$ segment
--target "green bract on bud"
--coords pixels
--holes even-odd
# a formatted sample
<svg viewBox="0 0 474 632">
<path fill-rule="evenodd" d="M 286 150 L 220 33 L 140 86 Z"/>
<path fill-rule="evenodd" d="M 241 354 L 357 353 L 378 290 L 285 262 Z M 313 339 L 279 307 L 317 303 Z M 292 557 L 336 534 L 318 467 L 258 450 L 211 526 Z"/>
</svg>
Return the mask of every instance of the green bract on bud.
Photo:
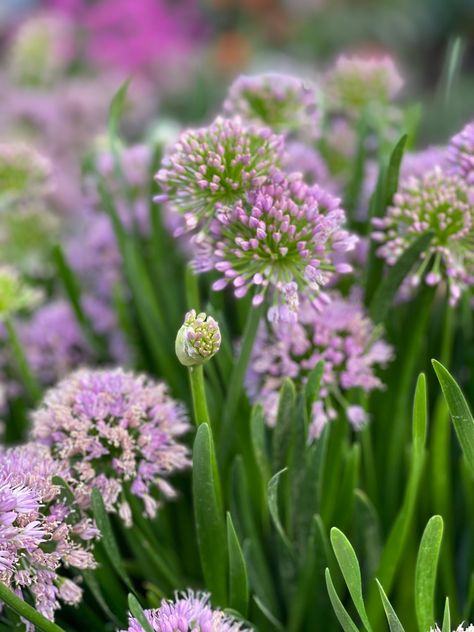
<svg viewBox="0 0 474 632">
<path fill-rule="evenodd" d="M 26 285 L 21 279 L 14 269 L 5 266 L 0 268 L 0 320 L 18 311 L 31 308 L 38 304 L 41 298 L 41 292 Z"/>
<path fill-rule="evenodd" d="M 202 365 L 215 355 L 219 350 L 221 342 L 221 336 L 219 326 L 216 320 L 205 313 L 198 313 L 193 309 L 186 314 L 184 323 L 178 332 L 176 339 L 175 348 L 178 359 L 183 365 L 188 367 Z"/>
</svg>

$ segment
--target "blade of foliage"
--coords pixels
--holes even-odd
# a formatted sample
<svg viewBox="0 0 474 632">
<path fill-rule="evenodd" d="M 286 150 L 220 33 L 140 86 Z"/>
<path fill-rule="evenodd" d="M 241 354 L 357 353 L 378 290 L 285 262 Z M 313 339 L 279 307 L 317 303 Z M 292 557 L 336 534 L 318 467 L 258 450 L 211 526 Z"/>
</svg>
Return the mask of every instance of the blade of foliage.
<svg viewBox="0 0 474 632">
<path fill-rule="evenodd" d="M 106 511 L 103 499 L 99 489 L 93 488 L 91 496 L 91 501 L 94 518 L 102 536 L 101 540 L 110 562 L 117 574 L 128 588 L 134 593 L 134 589 L 124 568 L 117 543 L 113 531 L 110 519 Z"/>
<path fill-rule="evenodd" d="M 419 632 L 425 632 L 431 628 L 435 623 L 435 615 L 434 606 L 436 579 L 438 562 L 443 532 L 443 519 L 439 516 L 433 516 L 428 522 L 423 534 L 418 553 L 415 576 L 415 603 Z"/>
<path fill-rule="evenodd" d="M 337 618 L 344 632 L 359 632 L 357 627 L 344 607 L 335 589 L 330 573 L 329 568 L 326 568 L 325 576 L 326 578 L 326 584 L 330 600 Z"/>
<path fill-rule="evenodd" d="M 119 126 L 125 109 L 130 81 L 132 80 L 128 79 L 124 81 L 115 94 L 112 99 L 109 107 L 108 118 L 108 134 L 114 152 L 118 141 L 119 131 Z"/>
<path fill-rule="evenodd" d="M 220 606 L 227 606 L 227 541 L 221 493 L 220 483 L 211 431 L 206 423 L 200 425 L 197 431 L 193 451 L 193 490 L 195 522 L 200 556 L 206 587 L 212 595 L 213 601 Z"/>
<path fill-rule="evenodd" d="M 318 400 L 321 381 L 324 370 L 324 361 L 319 361 L 309 374 L 305 387 L 306 407 L 308 418 L 311 418 L 312 411 L 314 402 Z"/>
<path fill-rule="evenodd" d="M 109 607 L 103 595 L 98 581 L 94 573 L 88 570 L 83 570 L 82 575 L 85 584 L 92 594 L 97 603 L 102 610 L 106 617 L 118 627 L 121 627 L 123 623 L 116 616 Z"/>
<path fill-rule="evenodd" d="M 383 589 L 383 588 L 379 581 L 376 579 L 377 586 L 380 594 L 390 630 L 390 632 L 405 632 L 403 627 L 397 616 L 395 611 Z"/>
<path fill-rule="evenodd" d="M 139 602 L 135 596 L 131 592 L 128 596 L 128 604 L 130 612 L 132 615 L 139 623 L 145 632 L 153 632 L 153 630 L 145 615 L 145 614 Z"/>
<path fill-rule="evenodd" d="M 360 569 L 356 554 L 351 544 L 345 535 L 338 529 L 333 527 L 330 534 L 331 542 L 335 555 L 356 609 L 367 631 L 371 632 L 372 629 L 366 612 L 362 590 L 362 582 Z"/>
<path fill-rule="evenodd" d="M 279 471 L 287 465 L 287 456 L 291 432 L 291 427 L 296 401 L 296 390 L 293 382 L 285 377 L 280 392 L 276 423 L 273 433 L 273 443 L 272 448 L 273 472 Z"/>
<path fill-rule="evenodd" d="M 355 519 L 357 527 L 360 533 L 359 538 L 360 546 L 363 551 L 364 567 L 365 574 L 368 578 L 372 578 L 375 574 L 379 565 L 382 546 L 379 520 L 376 509 L 371 501 L 365 493 L 359 489 L 355 489 Z"/>
<path fill-rule="evenodd" d="M 270 480 L 268 484 L 268 505 L 271 517 L 274 525 L 282 541 L 290 552 L 292 548 L 292 545 L 285 531 L 280 519 L 279 511 L 278 494 L 280 477 L 283 473 L 287 472 L 287 468 L 284 469 L 276 473 Z"/>
<path fill-rule="evenodd" d="M 400 168 L 408 137 L 405 133 L 399 140 L 392 151 L 389 161 L 385 184 L 385 202 L 386 206 L 391 205 L 393 197 L 398 188 Z"/>
<path fill-rule="evenodd" d="M 25 351 L 15 326 L 10 318 L 5 318 L 4 324 L 11 350 L 19 377 L 25 389 L 29 400 L 32 404 L 36 404 L 41 397 L 42 393 L 41 387 L 29 364 Z"/>
<path fill-rule="evenodd" d="M 254 596 L 254 602 L 265 617 L 271 624 L 276 631 L 280 632 L 285 632 L 285 628 L 282 624 L 266 606 L 258 597 Z"/>
<path fill-rule="evenodd" d="M 230 607 L 240 613 L 243 617 L 247 616 L 249 593 L 247 571 L 245 559 L 232 521 L 231 515 L 228 511 L 227 516 L 227 543 L 229 558 L 229 603 Z"/>
<path fill-rule="evenodd" d="M 63 629 L 53 622 L 47 619 L 36 610 L 19 597 L 4 584 L 0 581 L 0 600 L 6 604 L 19 615 L 33 624 L 40 630 L 43 632 L 65 632 Z"/>
<path fill-rule="evenodd" d="M 440 632 L 451 632 L 451 620 L 450 613 L 449 598 L 446 598 L 445 605 L 445 607 L 443 616 L 442 631 Z"/>
<path fill-rule="evenodd" d="M 460 387 L 450 373 L 442 364 L 433 359 L 432 363 L 448 406 L 449 410 L 457 436 L 467 462 L 474 475 L 474 420 L 468 405 Z"/>
</svg>

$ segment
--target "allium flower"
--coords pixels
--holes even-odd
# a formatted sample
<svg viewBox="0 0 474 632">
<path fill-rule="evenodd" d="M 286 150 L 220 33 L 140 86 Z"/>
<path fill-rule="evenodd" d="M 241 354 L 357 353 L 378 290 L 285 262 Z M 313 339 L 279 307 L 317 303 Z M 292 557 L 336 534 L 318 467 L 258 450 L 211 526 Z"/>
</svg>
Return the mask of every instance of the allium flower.
<svg viewBox="0 0 474 632">
<path fill-rule="evenodd" d="M 452 138 L 448 146 L 448 160 L 451 166 L 452 172 L 460 176 L 470 185 L 474 185 L 474 121 L 464 126 L 463 130 Z"/>
<path fill-rule="evenodd" d="M 348 300 L 333 292 L 330 303 L 319 312 L 315 310 L 307 299 L 302 299 L 298 321 L 289 325 L 283 323 L 261 324 L 246 380 L 247 389 L 252 400 L 263 402 L 268 425 L 275 425 L 279 393 L 284 378 L 291 378 L 299 384 L 304 383 L 309 373 L 319 361 L 324 361 L 324 371 L 321 384 L 320 399 L 314 405 L 310 422 L 310 438 L 317 437 L 326 423 L 336 416 L 335 403 L 342 404 L 353 427 L 357 430 L 367 421 L 367 414 L 360 406 L 348 405 L 342 393 L 356 388 L 367 392 L 384 387 L 375 373 L 376 367 L 385 365 L 392 358 L 392 349 L 386 342 L 379 338 L 377 330 L 364 312 L 359 298 L 354 294 Z"/>
<path fill-rule="evenodd" d="M 41 292 L 31 287 L 23 282 L 17 272 L 12 268 L 5 266 L 0 266 L 0 320 L 11 315 L 16 312 L 25 309 L 29 309 L 35 306 L 39 301 L 41 297 Z"/>
<path fill-rule="evenodd" d="M 32 17 L 21 24 L 11 47 L 9 64 L 11 73 L 18 82 L 30 85 L 48 84 L 57 79 L 64 73 L 74 57 L 75 51 L 75 32 L 73 22 L 64 16 L 52 12 L 42 14 Z"/>
<path fill-rule="evenodd" d="M 473 238 L 474 201 L 472 197 L 472 192 L 464 180 L 458 176 L 445 174 L 441 169 L 436 167 L 422 178 L 409 178 L 401 184 L 393 200 L 394 205 L 388 209 L 385 218 L 373 218 L 374 231 L 371 237 L 382 244 L 376 253 L 387 261 L 388 265 L 393 265 L 407 248 L 423 233 L 432 232 L 433 237 L 429 246 L 421 256 L 420 264 L 411 277 L 412 284 L 417 285 L 423 276 L 428 285 L 438 285 L 443 279 L 449 282 L 450 304 L 456 304 L 464 287 L 474 285 L 474 261 Z"/>
<path fill-rule="evenodd" d="M 286 170 L 290 173 L 294 172 L 298 172 L 302 174 L 305 181 L 309 184 L 316 184 L 327 189 L 332 192 L 335 187 L 335 183 L 331 178 L 327 165 L 320 153 L 310 146 L 298 141 L 293 141 L 287 145 L 287 159 L 285 165 Z"/>
<path fill-rule="evenodd" d="M 448 163 L 448 152 L 446 147 L 435 146 L 431 146 L 423 150 L 411 152 L 406 152 L 403 157 L 400 169 L 400 182 L 411 176 L 422 178 L 428 171 L 432 171 L 436 167 L 446 170 Z"/>
<path fill-rule="evenodd" d="M 168 499 L 176 494 L 167 479 L 172 474 L 187 467 L 189 463 L 187 448 L 175 439 L 187 431 L 189 426 L 183 407 L 169 396 L 165 385 L 119 369 L 111 370 L 80 370 L 72 374 L 47 393 L 41 406 L 33 415 L 33 438 L 50 446 L 53 454 L 69 463 L 75 480 L 72 485 L 79 504 L 85 509 L 89 508 L 92 488 L 97 487 L 102 494 L 107 511 L 118 512 L 127 525 L 131 525 L 131 511 L 127 499 L 128 492 L 143 500 L 145 512 L 150 518 L 155 516 L 159 506 L 155 492 L 159 491 Z"/>
<path fill-rule="evenodd" d="M 221 336 L 219 326 L 216 320 L 205 313 L 196 314 L 196 311 L 193 309 L 186 314 L 184 323 L 177 333 L 175 348 L 178 359 L 185 366 L 191 366 L 202 365 L 213 357 L 219 350 L 221 342 Z"/>
<path fill-rule="evenodd" d="M 318 135 L 321 115 L 317 95 L 317 87 L 310 82 L 294 76 L 274 73 L 252 76 L 240 76 L 231 86 L 223 107 L 226 114 L 230 116 L 240 115 L 245 121 L 266 126 L 278 133 L 294 133 L 315 139 Z"/>
<path fill-rule="evenodd" d="M 64 499 L 61 488 L 53 483 L 53 477 L 57 476 L 69 482 L 70 474 L 67 465 L 52 458 L 47 448 L 33 444 L 29 444 L 0 452 L 0 580 L 12 588 L 20 596 L 24 598 L 28 595 L 32 598 L 36 609 L 53 621 L 55 612 L 60 606 L 60 601 L 73 605 L 82 599 L 82 590 L 75 582 L 61 576 L 64 568 L 93 569 L 96 565 L 90 549 L 93 542 L 100 534 L 90 519 L 81 515 L 77 507 L 70 507 Z"/>
<path fill-rule="evenodd" d="M 194 230 L 201 224 L 205 224 L 214 216 L 216 204 L 227 205 L 234 204 L 252 189 L 266 181 L 274 168 L 278 167 L 283 155 L 283 137 L 275 135 L 268 128 L 246 125 L 239 118 L 229 119 L 219 117 L 209 126 L 201 129 L 184 131 L 164 161 L 162 167 L 155 178 L 161 185 L 165 194 L 157 197 L 157 201 L 167 200 L 172 209 L 183 216 L 182 232 Z"/>
<path fill-rule="evenodd" d="M 174 631 L 185 632 L 252 632 L 249 628 L 244 628 L 242 624 L 219 609 L 212 609 L 209 603 L 210 595 L 189 590 L 182 594 L 176 593 L 174 601 L 163 600 L 159 609 L 145 610 L 145 615 L 151 627 L 154 632 L 170 632 Z M 143 628 L 136 619 L 130 616 L 128 629 L 121 632 L 144 632 Z"/>
<path fill-rule="evenodd" d="M 49 161 L 41 155 L 33 148 L 21 143 L 2 143 L 0 147 L 0 201 L 6 197 L 8 201 L 24 198 L 29 199 L 40 196 L 49 191 L 51 169 Z"/>
<path fill-rule="evenodd" d="M 352 116 L 358 116 L 365 107 L 375 105 L 386 105 L 396 96 L 402 86 L 403 82 L 393 61 L 390 57 L 371 58 L 341 56 L 329 71 L 326 78 L 326 85 L 328 105 L 331 110 L 345 113 Z"/>
<path fill-rule="evenodd" d="M 334 252 L 345 252 L 353 249 L 357 239 L 342 228 L 346 217 L 337 200 L 316 185 L 310 186 L 303 182 L 301 174 L 283 175 L 274 175 L 272 182 L 249 192 L 247 196 L 232 207 L 219 205 L 209 229 L 210 238 L 201 244 L 198 235 L 193 244 L 202 248 L 196 255 L 197 269 L 213 268 L 221 273 L 221 278 L 213 284 L 213 290 L 220 290 L 229 285 L 233 285 L 236 298 L 244 297 L 252 286 L 257 292 L 253 298 L 254 306 L 262 303 L 266 290 L 271 289 L 274 306 L 269 314 L 273 318 L 294 319 L 298 310 L 298 292 L 308 292 L 315 304 L 325 300 L 320 288 L 325 285 L 335 270 L 343 273 L 351 270 L 346 264 L 334 267 L 330 258 Z"/>
</svg>

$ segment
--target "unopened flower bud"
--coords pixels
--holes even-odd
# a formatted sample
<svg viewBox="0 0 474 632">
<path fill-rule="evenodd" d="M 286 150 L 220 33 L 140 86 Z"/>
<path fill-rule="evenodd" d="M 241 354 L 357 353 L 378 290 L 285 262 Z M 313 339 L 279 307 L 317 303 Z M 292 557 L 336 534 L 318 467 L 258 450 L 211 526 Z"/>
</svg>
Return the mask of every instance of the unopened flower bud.
<svg viewBox="0 0 474 632">
<path fill-rule="evenodd" d="M 176 354 L 180 362 L 185 366 L 193 366 L 202 365 L 215 355 L 219 350 L 221 342 L 221 336 L 219 326 L 215 319 L 203 313 L 198 313 L 193 309 L 186 314 L 184 323 L 178 332 L 175 345 Z"/>
</svg>

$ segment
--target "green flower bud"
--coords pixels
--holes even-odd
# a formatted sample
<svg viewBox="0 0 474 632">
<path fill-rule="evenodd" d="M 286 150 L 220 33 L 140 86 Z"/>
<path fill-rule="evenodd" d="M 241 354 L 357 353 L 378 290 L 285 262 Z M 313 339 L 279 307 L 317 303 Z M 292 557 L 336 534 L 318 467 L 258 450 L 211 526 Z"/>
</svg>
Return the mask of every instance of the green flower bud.
<svg viewBox="0 0 474 632">
<path fill-rule="evenodd" d="M 175 345 L 176 354 L 179 360 L 183 365 L 188 367 L 202 365 L 215 355 L 219 350 L 221 342 L 221 336 L 219 326 L 215 319 L 203 313 L 196 314 L 194 309 L 186 313 L 184 323 L 178 332 Z"/>
</svg>

